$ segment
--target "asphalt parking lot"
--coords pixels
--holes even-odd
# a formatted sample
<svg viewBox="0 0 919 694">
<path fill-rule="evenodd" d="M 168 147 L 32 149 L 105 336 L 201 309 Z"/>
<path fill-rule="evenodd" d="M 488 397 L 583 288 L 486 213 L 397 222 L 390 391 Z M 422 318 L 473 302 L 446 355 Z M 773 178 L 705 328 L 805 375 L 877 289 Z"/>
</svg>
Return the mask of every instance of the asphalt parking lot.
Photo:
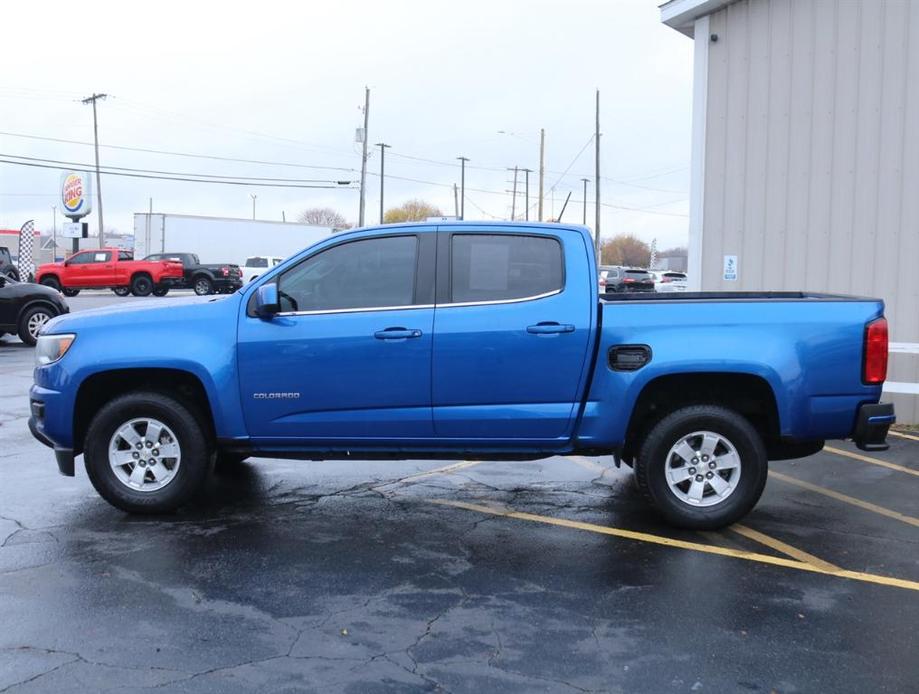
<svg viewBox="0 0 919 694">
<path fill-rule="evenodd" d="M 916 691 L 919 674 L 919 437 L 892 436 L 886 453 L 864 454 L 842 441 L 808 459 L 775 463 L 762 502 L 742 524 L 716 533 L 678 532 L 661 523 L 642 501 L 627 469 L 616 470 L 609 459 L 559 457 L 537 462 L 306 462 L 255 460 L 213 480 L 198 505 L 171 517 L 143 518 L 124 515 L 95 495 L 78 460 L 76 480 L 59 476 L 51 452 L 32 439 L 26 427 L 33 351 L 9 336 L 0 340 L 0 692 L 178 691 L 183 692 L 311 691 L 380 692 L 899 692 Z M 99 293 L 69 300 L 75 310 L 120 299 Z"/>
</svg>

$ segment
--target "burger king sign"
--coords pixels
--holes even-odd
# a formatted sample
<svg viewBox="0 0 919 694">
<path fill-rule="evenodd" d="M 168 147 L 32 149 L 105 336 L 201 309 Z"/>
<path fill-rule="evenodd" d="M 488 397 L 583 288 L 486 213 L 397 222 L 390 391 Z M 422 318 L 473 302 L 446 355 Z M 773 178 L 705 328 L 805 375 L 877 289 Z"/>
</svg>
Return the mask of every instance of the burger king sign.
<svg viewBox="0 0 919 694">
<path fill-rule="evenodd" d="M 71 171 L 62 173 L 61 184 L 61 198 L 64 215 L 75 220 L 90 214 L 92 207 L 92 201 L 91 178 L 89 174 Z"/>
</svg>

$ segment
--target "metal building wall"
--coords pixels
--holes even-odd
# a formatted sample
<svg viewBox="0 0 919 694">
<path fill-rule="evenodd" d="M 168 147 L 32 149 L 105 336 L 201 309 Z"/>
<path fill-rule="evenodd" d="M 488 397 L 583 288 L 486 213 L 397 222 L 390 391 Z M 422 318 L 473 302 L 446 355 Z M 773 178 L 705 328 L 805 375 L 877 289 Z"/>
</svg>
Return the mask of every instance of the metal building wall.
<svg viewBox="0 0 919 694">
<path fill-rule="evenodd" d="M 702 289 L 805 289 L 884 297 L 893 341 L 919 344 L 919 0 L 739 0 L 709 16 L 707 98 L 705 115 L 701 279 Z M 890 381 L 919 383 L 919 355 L 891 354 Z M 900 421 L 919 422 L 919 396 L 894 395 Z M 738 255 L 738 280 L 723 280 L 724 255 Z"/>
</svg>

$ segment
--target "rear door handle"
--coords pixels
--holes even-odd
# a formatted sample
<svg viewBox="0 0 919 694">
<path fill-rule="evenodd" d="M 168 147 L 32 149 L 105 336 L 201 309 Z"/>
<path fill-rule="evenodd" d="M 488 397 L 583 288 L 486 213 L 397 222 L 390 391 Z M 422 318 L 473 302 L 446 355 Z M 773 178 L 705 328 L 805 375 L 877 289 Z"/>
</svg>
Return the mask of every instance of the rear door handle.
<svg viewBox="0 0 919 694">
<path fill-rule="evenodd" d="M 528 333 L 540 335 L 545 334 L 551 334 L 570 333 L 575 331 L 575 326 L 570 324 L 560 324 L 556 322 L 541 322 L 537 324 L 526 327 Z"/>
<path fill-rule="evenodd" d="M 374 333 L 374 337 L 377 339 L 386 340 L 393 340 L 413 338 L 418 338 L 422 336 L 422 331 L 417 329 L 407 329 L 400 327 L 391 327 Z"/>
</svg>

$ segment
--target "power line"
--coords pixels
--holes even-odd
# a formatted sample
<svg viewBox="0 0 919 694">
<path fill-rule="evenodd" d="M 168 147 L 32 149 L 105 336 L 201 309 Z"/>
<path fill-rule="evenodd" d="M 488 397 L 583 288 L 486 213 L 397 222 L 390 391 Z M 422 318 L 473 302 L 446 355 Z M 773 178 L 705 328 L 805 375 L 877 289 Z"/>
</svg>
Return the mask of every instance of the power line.
<svg viewBox="0 0 919 694">
<path fill-rule="evenodd" d="M 125 171 L 137 173 L 157 174 L 171 176 L 178 176 L 202 178 L 243 180 L 288 183 L 335 183 L 339 185 L 348 184 L 352 181 L 335 181 L 327 179 L 300 179 L 257 177 L 212 174 L 156 170 L 132 167 L 122 167 L 110 165 L 104 165 L 100 168 L 116 171 Z M 1 153 L 0 156 L 16 159 L 69 166 L 91 166 L 80 162 L 51 159 L 42 157 L 33 157 Z"/>
<path fill-rule="evenodd" d="M 274 183 L 240 180 L 220 180 L 171 176 L 113 171 L 102 171 L 101 175 L 184 182 L 245 186 L 252 186 L 274 188 L 321 189 L 352 189 L 337 185 L 295 184 Z M 1 158 L 6 155 L 0 154 L 0 163 L 21 166 L 46 169 L 62 170 L 61 165 L 47 164 L 35 162 L 10 160 Z M 76 171 L 92 173 L 94 169 L 89 164 L 65 168 Z"/>
</svg>

